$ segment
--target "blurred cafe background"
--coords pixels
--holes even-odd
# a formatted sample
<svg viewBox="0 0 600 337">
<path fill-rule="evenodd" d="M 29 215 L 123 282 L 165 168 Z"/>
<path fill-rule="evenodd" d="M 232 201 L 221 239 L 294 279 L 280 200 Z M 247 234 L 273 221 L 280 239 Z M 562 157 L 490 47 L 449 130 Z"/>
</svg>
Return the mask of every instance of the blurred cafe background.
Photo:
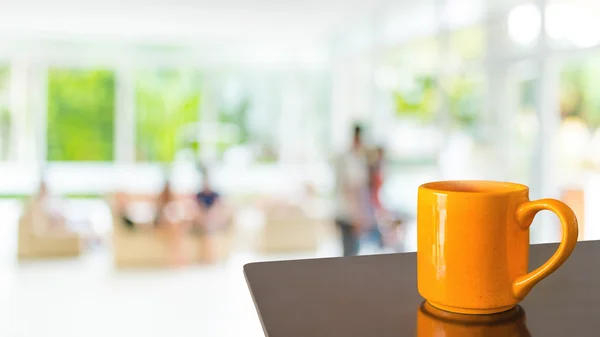
<svg viewBox="0 0 600 337">
<path fill-rule="evenodd" d="M 520 182 L 531 187 L 531 198 L 554 197 L 567 202 L 580 219 L 580 240 L 600 239 L 600 133 L 600 2 L 589 0 L 301 0 L 169 0 L 1 0 L 0 5 L 0 336 L 119 336 L 129 334 L 152 336 L 262 336 L 261 328 L 243 278 L 242 265 L 252 261 L 342 256 L 341 226 L 336 221 L 341 170 L 339 158 L 352 151 L 354 126 L 360 125 L 361 140 L 371 202 L 377 202 L 374 230 L 348 231 L 359 238 L 358 254 L 416 251 L 416 188 L 423 182 L 446 179 L 488 179 Z M 545 214 L 537 218 L 530 232 L 533 243 L 559 241 L 560 231 L 556 218 Z"/>
</svg>

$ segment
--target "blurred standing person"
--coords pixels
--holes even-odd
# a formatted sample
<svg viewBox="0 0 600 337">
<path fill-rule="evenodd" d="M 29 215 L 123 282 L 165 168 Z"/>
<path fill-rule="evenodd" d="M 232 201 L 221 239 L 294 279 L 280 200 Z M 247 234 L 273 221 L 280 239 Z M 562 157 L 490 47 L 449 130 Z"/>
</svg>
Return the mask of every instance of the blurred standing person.
<svg viewBox="0 0 600 337">
<path fill-rule="evenodd" d="M 340 230 L 341 234 L 344 256 L 353 256 L 359 253 L 360 246 L 359 242 L 360 234 L 366 227 L 370 226 L 369 205 L 369 176 L 367 156 L 363 143 L 362 134 L 362 126 L 356 125 L 353 130 L 353 142 L 351 148 L 337 159 L 335 168 L 336 178 L 336 216 L 335 221 Z"/>
</svg>

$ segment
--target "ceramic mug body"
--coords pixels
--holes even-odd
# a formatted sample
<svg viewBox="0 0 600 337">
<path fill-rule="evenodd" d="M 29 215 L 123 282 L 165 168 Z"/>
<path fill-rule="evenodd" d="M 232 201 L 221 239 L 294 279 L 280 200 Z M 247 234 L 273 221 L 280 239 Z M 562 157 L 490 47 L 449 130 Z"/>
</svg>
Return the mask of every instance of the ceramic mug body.
<svg viewBox="0 0 600 337">
<path fill-rule="evenodd" d="M 489 314 L 509 310 L 517 305 L 535 284 L 558 268 L 568 258 L 575 246 L 577 238 L 577 222 L 572 210 L 562 202 L 552 199 L 529 201 L 529 189 L 524 185 L 511 183 L 487 181 L 445 181 L 425 184 L 418 188 L 418 250 L 417 257 L 419 293 L 433 306 L 447 311 L 471 314 Z M 563 229 L 563 241 L 552 258 L 535 271 L 528 273 L 529 227 L 536 213 L 543 209 L 553 211 L 559 216 Z"/>
</svg>

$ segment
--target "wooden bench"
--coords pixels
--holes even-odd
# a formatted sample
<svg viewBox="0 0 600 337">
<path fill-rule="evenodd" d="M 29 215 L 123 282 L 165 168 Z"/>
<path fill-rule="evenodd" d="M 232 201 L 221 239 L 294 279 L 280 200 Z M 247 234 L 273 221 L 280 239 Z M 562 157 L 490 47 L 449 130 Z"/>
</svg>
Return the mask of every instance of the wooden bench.
<svg viewBox="0 0 600 337">
<path fill-rule="evenodd" d="M 152 225 L 140 226 L 136 228 L 128 228 L 118 207 L 118 202 L 145 202 L 155 204 L 157 195 L 118 194 L 109 201 L 113 218 L 113 233 L 112 240 L 115 266 L 120 267 L 158 267 L 177 266 L 198 263 L 212 263 L 222 261 L 228 257 L 231 247 L 232 232 L 230 226 L 228 230 L 207 234 L 195 234 L 179 226 L 159 226 L 155 229 Z M 193 200 L 193 195 L 177 195 L 174 199 L 179 201 L 186 200 Z"/>
<path fill-rule="evenodd" d="M 44 212 L 39 202 L 31 199 L 26 205 L 23 213 L 19 220 L 18 231 L 18 250 L 17 254 L 19 259 L 50 258 L 79 256 L 83 250 L 83 241 L 80 235 L 76 233 L 64 231 L 54 233 L 50 228 L 48 215 Z"/>
</svg>

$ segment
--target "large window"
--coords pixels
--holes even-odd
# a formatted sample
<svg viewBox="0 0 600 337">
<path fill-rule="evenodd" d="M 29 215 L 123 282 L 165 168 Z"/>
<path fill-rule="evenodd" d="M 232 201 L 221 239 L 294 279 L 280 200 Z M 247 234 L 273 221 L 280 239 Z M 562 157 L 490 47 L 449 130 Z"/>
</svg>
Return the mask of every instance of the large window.
<svg viewBox="0 0 600 337">
<path fill-rule="evenodd" d="M 600 70 L 600 60 L 595 54 L 588 58 L 571 60 L 565 63 L 560 74 L 560 108 L 561 122 L 556 134 L 556 152 L 561 181 L 562 185 L 580 185 L 586 169 L 592 168 L 597 169 L 600 165 L 600 151 L 597 150 L 600 143 L 600 97 L 598 93 Z"/>
<path fill-rule="evenodd" d="M 585 60 L 574 60 L 566 63 L 563 68 L 560 75 L 560 110 L 562 119 L 573 118 L 577 118 L 583 120 L 591 129 L 600 126 L 600 96 L 597 92 L 600 82 L 598 77 L 600 74 L 600 59 L 595 56 Z"/>
<path fill-rule="evenodd" d="M 281 120 L 283 112 L 283 82 L 281 73 L 273 72 L 264 73 L 254 72 L 247 76 L 247 86 L 249 101 L 248 111 L 246 115 L 246 128 L 249 142 L 257 148 L 257 160 L 263 162 L 271 162 L 279 159 Z"/>
<path fill-rule="evenodd" d="M 440 105 L 440 100 L 437 91 L 439 87 L 435 72 L 439 51 L 439 42 L 434 38 L 426 38 L 395 49 L 383 57 L 384 66 L 378 69 L 375 80 L 378 87 L 388 94 L 392 101 L 391 110 L 395 115 L 386 133 L 389 138 L 383 141 L 389 146 L 389 155 L 401 164 L 423 164 L 430 165 L 434 163 L 439 149 L 436 140 L 439 130 L 438 123 L 436 123 Z M 429 139 L 429 142 L 415 142 L 411 139 Z"/>
<path fill-rule="evenodd" d="M 476 133 L 486 131 L 481 119 L 484 107 L 484 81 L 481 73 L 462 73 L 449 76 L 444 80 L 442 92 L 449 115 L 450 119 L 450 126 L 452 130 L 458 130 L 465 131 L 474 136 L 483 136 Z"/>
<path fill-rule="evenodd" d="M 48 113 L 47 118 L 48 160 L 55 161 L 113 161 L 115 96 L 115 77 L 112 71 L 100 70 L 50 69 L 48 73 Z"/>
<path fill-rule="evenodd" d="M 197 123 L 200 119 L 201 95 L 200 77 L 197 73 L 172 70 L 155 70 L 137 72 L 136 83 L 136 116 L 137 124 L 136 151 L 137 161 L 154 161 L 171 162 L 179 151 L 187 149 L 197 153 L 201 144 L 198 137 L 198 127 Z"/>
<path fill-rule="evenodd" d="M 331 142 L 329 130 L 330 126 L 331 92 L 331 83 L 330 74 L 325 72 L 319 72 L 306 77 L 303 84 L 307 89 L 307 94 L 308 106 L 303 114 L 306 118 L 303 131 L 305 135 L 309 135 L 306 140 L 305 153 L 306 158 L 313 159 L 317 158 L 321 159 L 326 158 L 330 155 L 331 149 Z"/>
<path fill-rule="evenodd" d="M 223 71 L 211 75 L 211 80 L 216 110 L 216 117 L 214 118 L 217 122 L 215 128 L 215 133 L 213 139 L 206 139 L 211 142 L 211 146 L 216 146 L 216 155 L 221 156 L 229 147 L 240 144 L 247 144 L 252 138 L 250 134 L 249 123 L 249 114 L 252 113 L 251 94 L 248 89 L 249 86 L 244 74 L 238 71 Z"/>
<path fill-rule="evenodd" d="M 484 31 L 480 24 L 454 31 L 449 34 L 448 57 L 448 62 L 445 66 L 447 74 L 441 77 L 441 89 L 449 116 L 450 128 L 454 130 L 460 130 L 465 131 L 474 137 L 481 139 L 482 135 L 487 129 L 484 120 L 485 110 L 484 112 L 485 86 L 484 69 L 481 65 L 484 55 Z"/>
</svg>

